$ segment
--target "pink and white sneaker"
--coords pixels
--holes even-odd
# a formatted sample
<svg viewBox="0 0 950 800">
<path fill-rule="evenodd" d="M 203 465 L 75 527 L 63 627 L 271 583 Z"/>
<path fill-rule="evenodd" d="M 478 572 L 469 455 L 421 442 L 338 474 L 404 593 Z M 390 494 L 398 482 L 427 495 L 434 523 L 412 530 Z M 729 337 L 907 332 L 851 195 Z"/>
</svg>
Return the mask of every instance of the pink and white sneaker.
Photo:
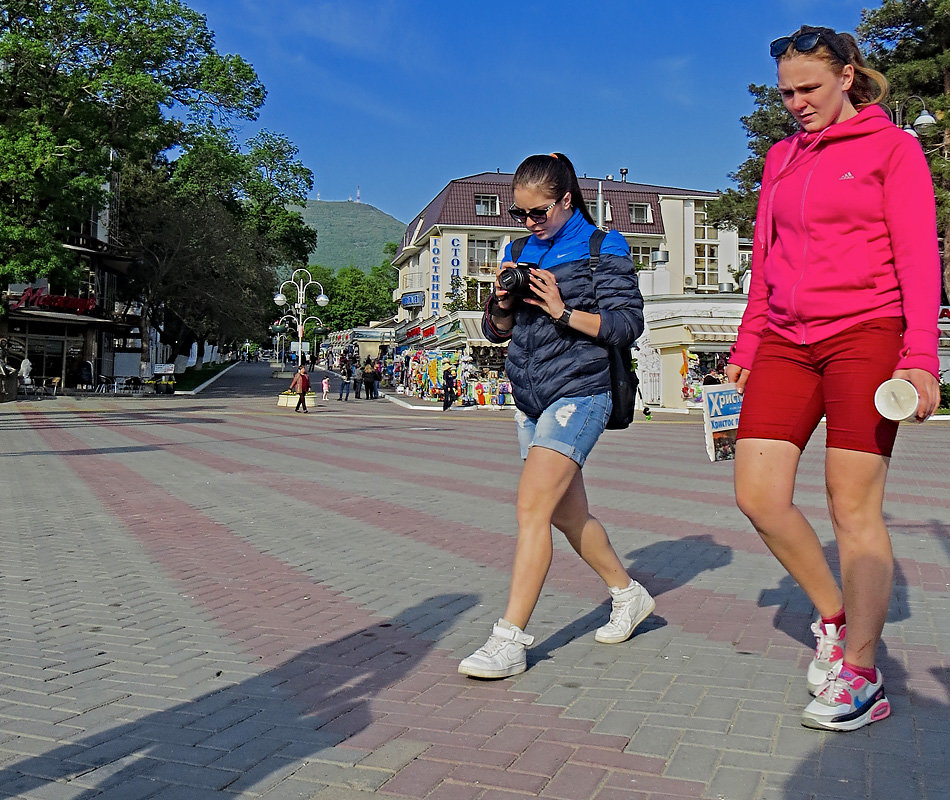
<svg viewBox="0 0 950 800">
<path fill-rule="evenodd" d="M 846 632 L 846 625 L 842 624 L 839 628 L 832 624 L 827 624 L 819 620 L 811 625 L 811 629 L 817 640 L 816 648 L 814 657 L 808 666 L 806 678 L 809 693 L 814 696 L 825 682 L 829 672 L 843 661 Z"/>
<path fill-rule="evenodd" d="M 802 716 L 802 725 L 809 728 L 840 731 L 852 731 L 890 716 L 890 705 L 884 691 L 882 673 L 876 667 L 874 684 L 856 674 L 840 663 L 828 673 L 827 679 L 819 689 L 814 700 L 804 709 Z"/>
</svg>

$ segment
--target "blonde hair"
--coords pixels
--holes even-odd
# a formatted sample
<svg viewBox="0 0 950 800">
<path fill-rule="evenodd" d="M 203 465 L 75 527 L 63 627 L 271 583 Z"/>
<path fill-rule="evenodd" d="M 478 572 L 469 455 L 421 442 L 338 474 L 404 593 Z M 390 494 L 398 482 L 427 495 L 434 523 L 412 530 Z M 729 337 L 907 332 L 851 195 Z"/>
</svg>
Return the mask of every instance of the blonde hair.
<svg viewBox="0 0 950 800">
<path fill-rule="evenodd" d="M 841 75 L 847 62 L 853 66 L 855 74 L 848 96 L 853 106 L 858 110 L 880 103 L 887 97 L 889 87 L 887 79 L 882 73 L 868 66 L 853 36 L 847 33 L 833 33 L 842 50 L 849 58 L 845 63 L 825 42 L 819 39 L 818 44 L 811 50 L 803 52 L 796 50 L 793 42 L 783 54 L 776 59 L 777 62 L 798 57 L 809 57 L 824 61 L 835 75 Z"/>
</svg>

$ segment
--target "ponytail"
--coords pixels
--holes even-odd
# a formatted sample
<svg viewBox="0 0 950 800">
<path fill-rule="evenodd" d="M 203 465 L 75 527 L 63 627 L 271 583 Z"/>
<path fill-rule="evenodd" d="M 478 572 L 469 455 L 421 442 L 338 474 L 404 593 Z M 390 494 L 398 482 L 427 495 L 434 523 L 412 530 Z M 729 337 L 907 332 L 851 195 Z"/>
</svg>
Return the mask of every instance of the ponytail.
<svg viewBox="0 0 950 800">
<path fill-rule="evenodd" d="M 843 44 L 850 61 L 855 71 L 855 76 L 851 88 L 848 92 L 849 98 L 856 109 L 861 110 L 866 107 L 880 103 L 884 100 L 888 92 L 888 81 L 882 73 L 868 66 L 853 36 L 847 33 L 841 33 L 837 36 Z"/>
<path fill-rule="evenodd" d="M 534 155 L 525 159 L 517 169 L 512 179 L 512 188 L 525 186 L 538 187 L 559 201 L 568 191 L 571 196 L 571 207 L 579 211 L 588 223 L 596 225 L 586 205 L 573 164 L 565 154 L 553 153 L 549 155 Z"/>
</svg>

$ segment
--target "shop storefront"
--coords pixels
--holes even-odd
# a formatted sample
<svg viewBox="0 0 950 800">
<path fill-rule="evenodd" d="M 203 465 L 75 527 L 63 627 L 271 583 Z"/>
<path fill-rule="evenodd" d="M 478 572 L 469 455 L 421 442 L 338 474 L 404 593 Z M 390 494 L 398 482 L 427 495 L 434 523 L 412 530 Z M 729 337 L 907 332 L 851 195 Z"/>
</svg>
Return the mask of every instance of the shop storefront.
<svg viewBox="0 0 950 800">
<path fill-rule="evenodd" d="M 115 357 L 114 337 L 117 331 L 126 331 L 129 327 L 104 318 L 103 312 L 94 299 L 50 294 L 45 284 L 11 287 L 7 308 L 7 317 L 0 322 L 0 334 L 8 340 L 8 356 L 12 363 L 19 364 L 25 359 L 29 359 L 31 379 L 37 385 L 49 384 L 55 380 L 59 386 L 74 389 L 93 389 L 101 377 L 114 375 Z"/>
<path fill-rule="evenodd" d="M 504 372 L 504 362 L 507 349 L 505 344 L 494 344 L 485 339 L 481 331 L 481 311 L 457 311 L 443 317 L 404 323 L 396 328 L 396 347 L 395 380 L 397 391 L 432 400 L 441 400 L 443 379 L 446 368 L 452 368 L 456 371 L 458 397 L 463 404 L 496 405 L 513 405 L 509 384 Z"/>
<path fill-rule="evenodd" d="M 643 400 L 647 405 L 659 405 L 666 408 L 700 408 L 703 382 L 721 379 L 747 300 L 746 295 L 722 293 L 718 295 L 683 297 L 649 298 L 645 308 L 646 330 L 633 354 L 637 357 Z"/>
</svg>

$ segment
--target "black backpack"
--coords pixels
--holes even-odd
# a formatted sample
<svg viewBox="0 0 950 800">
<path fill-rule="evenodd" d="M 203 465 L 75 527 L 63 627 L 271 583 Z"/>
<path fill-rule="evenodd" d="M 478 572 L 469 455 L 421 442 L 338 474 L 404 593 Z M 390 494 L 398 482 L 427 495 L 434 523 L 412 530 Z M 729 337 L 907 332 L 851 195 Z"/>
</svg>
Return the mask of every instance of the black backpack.
<svg viewBox="0 0 950 800">
<path fill-rule="evenodd" d="M 606 344 L 610 368 L 612 410 L 606 425 L 606 429 L 619 430 L 629 427 L 634 418 L 635 402 L 639 381 L 634 367 L 629 348 L 623 348 Z M 589 245 L 589 263 L 592 276 L 599 263 L 601 246 L 606 234 L 602 229 L 595 229 L 591 235 Z M 511 242 L 510 255 L 512 261 L 517 262 L 527 242 L 532 237 L 522 237 Z"/>
</svg>

